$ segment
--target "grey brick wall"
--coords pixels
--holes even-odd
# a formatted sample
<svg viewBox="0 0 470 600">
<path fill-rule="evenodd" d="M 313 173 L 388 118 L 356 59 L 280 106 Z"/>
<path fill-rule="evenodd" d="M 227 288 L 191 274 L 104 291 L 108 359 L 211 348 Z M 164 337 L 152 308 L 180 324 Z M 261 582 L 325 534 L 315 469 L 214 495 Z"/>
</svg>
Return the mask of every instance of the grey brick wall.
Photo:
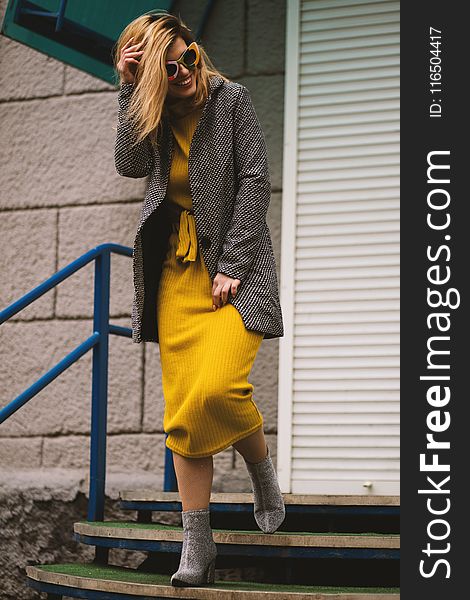
<svg viewBox="0 0 470 600">
<path fill-rule="evenodd" d="M 81 254 L 105 241 L 132 246 L 146 181 L 122 178 L 115 173 L 113 151 L 117 110 L 117 91 L 106 83 L 2 36 L 0 40 L 0 136 L 1 142 L 0 247 L 2 279 L 0 289 L 0 307 L 5 307 Z M 285 0 L 224 0 L 216 3 L 202 39 L 215 65 L 230 78 L 246 85 L 250 90 L 267 139 L 273 190 L 272 201 L 268 216 L 279 268 L 280 250 Z M 63 374 L 0 427 L 0 465 L 5 469 L 37 469 L 38 485 L 49 469 L 77 469 L 88 477 L 91 381 L 91 353 Z M 163 404 L 158 345 L 149 343 L 136 346 L 130 339 L 110 337 L 108 449 L 108 472 L 118 472 L 132 474 L 148 475 L 155 489 L 163 488 L 164 436 L 162 426 Z M 93 286 L 93 266 L 88 266 L 0 328 L 0 382 L 1 406 L 7 404 L 92 332 Z M 274 459 L 276 454 L 278 340 L 263 341 L 250 378 L 255 388 L 255 400 L 262 412 Z M 114 324 L 130 326 L 132 275 L 130 258 L 112 256 L 111 319 Z M 231 448 L 215 456 L 214 491 L 250 491 L 245 470 L 239 468 L 240 456 Z M 187 24 L 196 32 L 205 2 L 183 2 L 175 6 Z M 0 12 L 2 19 L 7 2 L 0 0 Z"/>
<path fill-rule="evenodd" d="M 117 108 L 117 92 L 112 86 L 0 35 L 0 248 L 1 264 L 0 307 L 5 307 L 81 254 L 100 243 L 111 242 L 132 246 L 146 181 L 122 178 L 115 173 L 113 154 Z M 93 549 L 72 541 L 73 522 L 87 517 L 91 380 L 91 354 L 87 355 L 0 426 L 0 529 L 4 542 L 0 556 L 1 598 L 34 599 L 40 595 L 25 585 L 24 565 L 93 559 Z M 214 64 L 232 79 L 249 87 L 267 138 L 273 188 L 272 201 L 268 217 L 279 267 L 280 249 L 285 0 L 219 0 L 209 20 L 203 39 Z M 133 345 L 131 340 L 112 336 L 110 342 L 106 519 L 133 518 L 117 507 L 119 489 L 163 488 L 164 438 L 162 427 L 163 404 L 158 347 L 154 344 Z M 93 269 L 90 265 L 0 327 L 0 406 L 4 406 L 92 333 Z M 276 461 L 277 387 L 278 340 L 263 341 L 250 378 L 255 388 L 255 399 L 263 414 L 268 442 Z M 111 314 L 113 323 L 129 327 L 132 296 L 131 260 L 124 257 L 112 256 Z M 241 456 L 231 448 L 214 456 L 214 491 L 251 491 Z M 177 2 L 177 7 L 186 23 L 196 31 L 205 2 Z M 135 567 L 146 557 L 140 553 L 112 550 L 110 563 Z M 158 513 L 159 521 L 177 522 L 177 515 Z M 0 0 L 0 19 L 4 14 L 7 0 Z"/>
</svg>

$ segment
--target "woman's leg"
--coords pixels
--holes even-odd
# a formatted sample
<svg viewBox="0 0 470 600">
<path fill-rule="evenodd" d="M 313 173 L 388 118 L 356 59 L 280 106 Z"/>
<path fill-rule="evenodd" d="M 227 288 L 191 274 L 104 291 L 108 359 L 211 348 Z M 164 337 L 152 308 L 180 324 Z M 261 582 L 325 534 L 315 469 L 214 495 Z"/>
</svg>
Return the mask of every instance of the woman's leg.
<svg viewBox="0 0 470 600">
<path fill-rule="evenodd" d="M 171 576 L 170 581 L 173 586 L 203 585 L 207 583 L 215 583 L 215 563 L 217 552 L 211 529 L 209 504 L 212 485 L 213 469 L 213 457 L 195 458 L 188 458 L 173 452 L 173 457 L 179 492 L 182 504 L 183 541 L 179 569 Z"/>
<path fill-rule="evenodd" d="M 243 457 L 247 461 L 251 463 L 256 463 L 262 461 L 267 455 L 267 447 L 263 429 L 261 426 L 257 431 L 245 438 L 233 444 L 233 446 Z"/>
<path fill-rule="evenodd" d="M 184 511 L 208 508 L 210 499 L 213 477 L 213 456 L 201 458 L 187 458 L 172 451 L 174 465 L 178 483 L 178 488 L 182 503 L 182 510 Z"/>
<path fill-rule="evenodd" d="M 261 530 L 266 533 L 274 533 L 285 518 L 285 507 L 277 476 L 264 435 L 263 426 L 257 431 L 246 438 L 240 440 L 233 445 L 243 456 L 251 480 L 254 500 L 254 517 Z"/>
</svg>

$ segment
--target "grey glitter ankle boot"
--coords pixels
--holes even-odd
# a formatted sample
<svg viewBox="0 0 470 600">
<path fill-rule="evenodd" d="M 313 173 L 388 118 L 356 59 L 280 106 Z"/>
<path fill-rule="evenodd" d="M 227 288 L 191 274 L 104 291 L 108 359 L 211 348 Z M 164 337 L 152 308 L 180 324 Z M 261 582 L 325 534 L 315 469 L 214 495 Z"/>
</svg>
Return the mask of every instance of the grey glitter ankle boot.
<svg viewBox="0 0 470 600">
<path fill-rule="evenodd" d="M 197 509 L 195 510 L 182 511 L 183 533 L 183 540 L 181 557 L 178 571 L 171 576 L 171 584 L 178 587 L 203 585 L 207 583 L 214 583 L 215 577 L 215 561 L 217 554 L 217 549 L 212 536 L 212 530 L 210 524 L 210 509 Z"/>
<path fill-rule="evenodd" d="M 268 446 L 267 447 L 267 455 L 261 462 L 255 463 L 251 463 L 245 460 L 246 466 L 251 479 L 254 498 L 254 516 L 257 523 L 261 530 L 265 533 L 274 533 L 285 519 L 285 507 L 283 497 L 280 489 L 276 472 L 273 465 Z"/>
</svg>

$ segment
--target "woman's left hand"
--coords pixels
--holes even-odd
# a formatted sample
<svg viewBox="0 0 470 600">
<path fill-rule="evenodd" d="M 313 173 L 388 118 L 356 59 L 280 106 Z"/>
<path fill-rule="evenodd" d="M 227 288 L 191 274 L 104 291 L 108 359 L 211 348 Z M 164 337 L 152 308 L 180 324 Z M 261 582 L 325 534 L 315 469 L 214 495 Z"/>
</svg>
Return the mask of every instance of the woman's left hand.
<svg viewBox="0 0 470 600">
<path fill-rule="evenodd" d="M 233 297 L 236 295 L 237 289 L 241 282 L 239 279 L 234 279 L 222 273 L 218 272 L 215 277 L 213 282 L 212 291 L 213 310 L 215 310 L 219 307 L 221 307 L 227 303 L 229 293 L 230 291 Z"/>
</svg>

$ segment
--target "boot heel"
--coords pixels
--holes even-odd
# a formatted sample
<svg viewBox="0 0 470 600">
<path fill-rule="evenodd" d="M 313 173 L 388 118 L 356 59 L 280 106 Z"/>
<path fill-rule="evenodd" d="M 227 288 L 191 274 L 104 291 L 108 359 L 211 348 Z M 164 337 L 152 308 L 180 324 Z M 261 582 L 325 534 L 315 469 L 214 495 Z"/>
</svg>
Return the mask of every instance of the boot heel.
<svg viewBox="0 0 470 600">
<path fill-rule="evenodd" d="M 209 565 L 207 571 L 206 579 L 207 583 L 214 583 L 215 579 L 215 558 Z"/>
</svg>

